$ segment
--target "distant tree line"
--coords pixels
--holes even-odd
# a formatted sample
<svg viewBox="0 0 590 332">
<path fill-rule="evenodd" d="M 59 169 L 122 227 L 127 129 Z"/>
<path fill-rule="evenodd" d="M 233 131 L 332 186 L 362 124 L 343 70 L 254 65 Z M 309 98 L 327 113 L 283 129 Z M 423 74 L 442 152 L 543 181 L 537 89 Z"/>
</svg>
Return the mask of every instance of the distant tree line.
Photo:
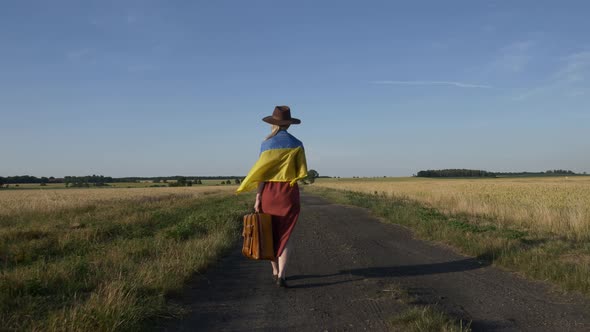
<svg viewBox="0 0 590 332">
<path fill-rule="evenodd" d="M 17 184 L 34 183 L 32 184 L 39 183 L 62 183 L 64 179 L 57 179 L 54 177 L 38 177 L 27 175 L 23 175 L 19 176 L 0 177 L 0 185 L 7 184 Z"/>
<path fill-rule="evenodd" d="M 172 182 L 168 182 L 165 178 L 162 182 L 167 183 L 169 187 L 182 187 L 186 186 L 199 185 L 203 184 L 201 179 L 190 179 L 186 177 L 178 176 L 180 177 L 176 177 L 176 181 Z M 222 186 L 223 185 L 235 183 L 233 184 L 240 184 L 241 182 L 240 178 L 236 178 L 232 180 L 234 181 L 229 180 L 225 180 L 221 181 Z M 158 180 L 154 180 L 154 183 L 159 183 L 160 181 Z"/>
<path fill-rule="evenodd" d="M 106 177 L 102 175 L 92 175 L 90 176 L 64 176 L 64 182 L 66 187 L 78 187 L 101 186 L 105 186 L 109 183 L 114 181 L 112 177 Z"/>
<path fill-rule="evenodd" d="M 191 186 L 193 185 L 193 181 L 191 180 L 187 180 L 187 178 L 185 177 L 178 177 L 175 182 L 172 182 L 168 183 L 168 186 L 171 187 L 178 187 Z M 194 184 L 198 184 L 198 181 L 197 183 Z M 156 180 L 153 181 L 156 182 Z"/>
<path fill-rule="evenodd" d="M 441 170 L 422 170 L 417 173 L 417 177 L 492 177 L 496 177 L 495 173 L 482 170 L 458 169 L 443 169 Z"/>
<path fill-rule="evenodd" d="M 487 177 L 491 177 L 528 176 L 553 176 L 576 175 L 581 175 L 569 170 L 558 169 L 554 170 L 548 170 L 544 172 L 490 172 L 483 170 L 457 169 L 443 169 L 441 170 L 423 170 L 418 172 L 416 176 L 419 177 Z"/>
<path fill-rule="evenodd" d="M 239 179 L 243 179 L 243 176 L 182 176 L 176 175 L 178 176 L 156 177 L 131 177 L 113 178 L 113 182 L 128 182 L 151 181 L 157 183 L 163 182 L 165 183 L 169 181 L 178 181 L 182 179 L 194 181 L 199 180 L 225 180 L 229 179 L 232 180 Z"/>
<path fill-rule="evenodd" d="M 525 172 L 527 171 L 521 172 L 495 172 L 496 175 L 505 177 L 512 176 L 553 176 L 576 175 L 582 175 L 569 170 L 555 169 L 557 170 L 548 170 L 544 172 Z M 586 171 L 581 174 L 586 175 Z"/>
<path fill-rule="evenodd" d="M 59 183 L 79 183 L 79 182 L 92 184 L 97 183 L 113 183 L 128 182 L 151 181 L 157 183 L 171 181 L 177 181 L 181 179 L 191 180 L 195 183 L 202 180 L 239 180 L 243 179 L 243 176 L 188 176 L 148 177 L 126 177 L 116 178 L 99 175 L 77 176 L 65 176 L 64 178 L 46 177 L 38 177 L 27 175 L 0 177 L 1 184 L 22 184 Z"/>
</svg>

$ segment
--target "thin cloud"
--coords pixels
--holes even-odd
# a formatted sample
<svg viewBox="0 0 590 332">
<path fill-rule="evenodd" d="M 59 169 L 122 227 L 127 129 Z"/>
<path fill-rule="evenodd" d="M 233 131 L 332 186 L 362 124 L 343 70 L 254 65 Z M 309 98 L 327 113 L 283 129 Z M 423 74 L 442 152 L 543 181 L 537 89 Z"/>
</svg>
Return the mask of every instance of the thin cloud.
<svg viewBox="0 0 590 332">
<path fill-rule="evenodd" d="M 561 66 L 555 70 L 553 74 L 546 80 L 546 84 L 535 87 L 517 95 L 513 99 L 517 101 L 523 101 L 539 95 L 552 94 L 560 93 L 569 97 L 576 97 L 588 94 L 589 89 L 587 85 L 590 74 L 590 51 L 582 51 L 563 57 Z"/>
<path fill-rule="evenodd" d="M 566 80 L 564 81 L 573 82 L 584 81 L 588 75 L 588 72 L 590 72 L 590 51 L 584 51 L 571 54 L 563 58 L 565 65 L 558 71 L 556 75 L 557 79 Z"/>
<path fill-rule="evenodd" d="M 576 97 L 588 95 L 590 94 L 590 88 L 581 88 L 579 89 L 575 89 L 566 93 L 567 96 L 570 97 Z"/>
<path fill-rule="evenodd" d="M 80 49 L 72 50 L 66 53 L 66 57 L 70 60 L 74 61 L 90 55 L 92 51 L 88 48 L 82 48 L 84 49 Z"/>
<path fill-rule="evenodd" d="M 458 87 L 463 88 L 478 88 L 489 89 L 494 87 L 488 85 L 476 84 L 460 82 L 452 81 L 403 81 L 387 80 L 382 81 L 372 81 L 371 84 L 388 85 L 408 85 L 421 86 L 442 85 Z"/>
<path fill-rule="evenodd" d="M 523 71 L 531 61 L 532 57 L 530 51 L 534 45 L 534 41 L 521 41 L 517 42 L 514 42 L 501 48 L 498 56 L 491 65 L 492 70 L 498 70 L 513 73 L 519 73 Z"/>
</svg>

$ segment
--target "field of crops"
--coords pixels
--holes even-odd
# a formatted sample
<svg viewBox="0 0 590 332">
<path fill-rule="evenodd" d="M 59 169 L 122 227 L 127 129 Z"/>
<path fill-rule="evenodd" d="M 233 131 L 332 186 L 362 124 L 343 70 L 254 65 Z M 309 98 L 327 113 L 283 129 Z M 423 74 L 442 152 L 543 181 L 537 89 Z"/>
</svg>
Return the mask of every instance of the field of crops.
<svg viewBox="0 0 590 332">
<path fill-rule="evenodd" d="M 320 179 L 307 190 L 338 203 L 366 208 L 386 222 L 403 225 L 412 229 L 419 238 L 445 243 L 464 253 L 540 281 L 550 281 L 565 291 L 578 291 L 590 296 L 590 177 L 570 177 L 467 179 L 383 178 L 345 179 Z"/>
<path fill-rule="evenodd" d="M 590 239 L 590 176 L 572 177 L 516 178 L 480 179 L 447 179 L 401 178 L 339 179 L 319 179 L 315 185 L 328 188 L 348 190 L 414 200 L 435 208 L 443 212 L 453 214 L 465 214 L 492 220 L 499 225 L 514 226 L 534 231 L 543 231 L 574 239 Z"/>
<path fill-rule="evenodd" d="M 137 188 L 33 189 L 0 189 L 0 329 L 19 330 L 81 331 L 98 330 L 136 330 L 144 328 L 147 320 L 157 316 L 174 315 L 174 308 L 169 308 L 164 295 L 181 288 L 192 274 L 203 269 L 239 238 L 240 216 L 252 209 L 253 195 L 233 195 L 236 185 L 202 185 L 189 187 Z M 376 213 L 412 228 L 425 238 L 449 243 L 472 255 L 491 258 L 494 262 L 537 279 L 554 281 L 567 289 L 590 293 L 590 279 L 588 271 L 590 228 L 590 177 L 548 178 L 461 179 L 388 178 L 362 179 L 318 179 L 314 185 L 304 187 L 311 193 L 329 188 L 365 193 L 349 196 L 350 202 L 377 202 Z M 454 217 L 447 220 L 416 205 L 428 206 Z M 478 226 L 481 220 L 498 225 L 499 229 Z M 341 191 L 332 191 L 331 195 L 346 197 Z"/>
<path fill-rule="evenodd" d="M 94 204 L 99 204 L 106 201 L 127 201 L 131 199 L 139 199 L 153 197 L 163 197 L 175 194 L 183 194 L 195 198 L 221 192 L 229 193 L 235 191 L 236 187 L 232 185 L 226 186 L 204 186 L 182 187 L 144 188 L 88 188 L 56 190 L 0 190 L 0 216 L 7 216 L 31 213 L 55 212 L 60 209 L 79 208 Z"/>
<path fill-rule="evenodd" d="M 240 217 L 251 209 L 252 197 L 248 195 L 233 195 L 236 186 L 201 186 L 170 188 L 123 188 L 32 190 L 0 190 L 0 330 L 99 331 L 122 330 L 142 330 L 147 319 L 158 316 L 175 314 L 174 308 L 167 307 L 165 295 L 182 287 L 187 278 L 204 268 L 239 238 Z"/>
</svg>

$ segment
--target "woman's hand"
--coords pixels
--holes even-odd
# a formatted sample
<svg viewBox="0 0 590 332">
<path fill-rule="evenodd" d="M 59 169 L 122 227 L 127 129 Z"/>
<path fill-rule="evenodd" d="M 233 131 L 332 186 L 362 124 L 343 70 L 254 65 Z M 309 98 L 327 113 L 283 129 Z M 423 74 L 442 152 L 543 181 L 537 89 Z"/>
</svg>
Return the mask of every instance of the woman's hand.
<svg viewBox="0 0 590 332">
<path fill-rule="evenodd" d="M 254 207 L 255 212 L 259 213 L 260 212 L 261 204 L 261 198 L 260 200 L 261 195 L 257 193 L 255 202 Z"/>
<path fill-rule="evenodd" d="M 256 200 L 254 205 L 254 209 L 256 213 L 260 213 L 261 211 L 261 198 L 262 192 L 264 188 L 265 184 L 265 182 L 260 182 L 258 185 L 256 197 Z"/>
</svg>

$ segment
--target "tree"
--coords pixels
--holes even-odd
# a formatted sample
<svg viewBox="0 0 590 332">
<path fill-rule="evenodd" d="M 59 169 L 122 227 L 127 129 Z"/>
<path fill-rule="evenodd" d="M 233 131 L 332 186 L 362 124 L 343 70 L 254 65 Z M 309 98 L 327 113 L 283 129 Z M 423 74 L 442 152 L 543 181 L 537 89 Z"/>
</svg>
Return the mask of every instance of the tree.
<svg viewBox="0 0 590 332">
<path fill-rule="evenodd" d="M 315 182 L 315 179 L 319 177 L 319 173 L 315 170 L 312 169 L 308 171 L 308 173 L 307 178 L 305 180 L 310 184 Z"/>
<path fill-rule="evenodd" d="M 235 179 L 234 182 L 236 184 L 240 184 L 241 182 L 239 179 Z"/>
<path fill-rule="evenodd" d="M 0 188 L 4 185 L 5 181 L 6 180 L 2 177 L 0 177 Z"/>
<path fill-rule="evenodd" d="M 177 180 L 177 185 L 180 186 L 185 186 L 187 185 L 187 181 L 186 177 L 179 177 Z"/>
</svg>

